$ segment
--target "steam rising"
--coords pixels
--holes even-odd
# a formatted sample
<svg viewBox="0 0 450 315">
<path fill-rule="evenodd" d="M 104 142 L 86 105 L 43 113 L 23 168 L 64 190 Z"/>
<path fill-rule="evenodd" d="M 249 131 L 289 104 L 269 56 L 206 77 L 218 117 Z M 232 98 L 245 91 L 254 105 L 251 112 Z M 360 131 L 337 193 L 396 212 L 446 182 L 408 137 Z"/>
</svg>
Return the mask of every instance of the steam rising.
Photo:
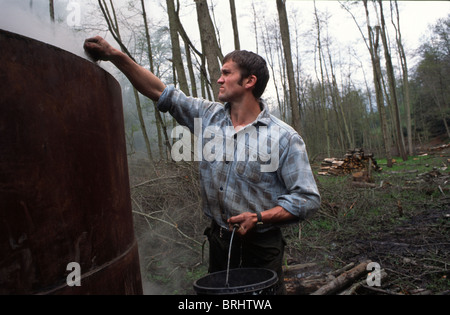
<svg viewBox="0 0 450 315">
<path fill-rule="evenodd" d="M 32 5 L 33 2 L 21 0 L 17 1 L 5 0 L 0 0 L 0 29 L 15 33 L 41 41 L 68 51 L 78 56 L 90 60 L 84 51 L 83 46 L 85 36 L 70 29 L 66 23 L 51 23 L 49 15 L 46 17 L 41 17 L 35 12 L 33 12 Z"/>
</svg>

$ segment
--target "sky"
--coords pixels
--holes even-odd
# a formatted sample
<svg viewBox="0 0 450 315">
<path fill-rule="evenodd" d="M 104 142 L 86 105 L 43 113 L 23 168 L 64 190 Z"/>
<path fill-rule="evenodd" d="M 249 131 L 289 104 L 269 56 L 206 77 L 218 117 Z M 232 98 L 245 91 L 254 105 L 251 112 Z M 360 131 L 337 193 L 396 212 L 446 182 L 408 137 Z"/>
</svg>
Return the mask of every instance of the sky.
<svg viewBox="0 0 450 315">
<path fill-rule="evenodd" d="M 429 33 L 429 26 L 435 23 L 439 18 L 443 18 L 450 14 L 450 1 L 399 1 L 400 21 L 403 43 L 408 59 L 409 67 L 413 68 L 419 59 L 416 51 Z M 364 64 L 370 66 L 370 59 L 360 33 L 349 13 L 342 9 L 339 1 L 333 0 L 316 1 L 317 10 L 322 13 L 326 12 L 330 15 L 329 26 L 330 35 L 334 40 L 334 49 L 343 53 L 339 58 L 350 58 L 346 52 L 349 47 L 357 52 Z M 296 26 L 290 18 L 291 41 L 294 27 L 298 27 L 304 38 L 300 41 L 301 49 L 302 69 L 314 76 L 314 61 L 310 54 L 315 49 L 310 37 L 315 37 L 315 31 L 311 29 L 314 23 L 314 2 L 310 0 L 287 0 L 286 6 L 289 15 L 296 13 L 297 19 Z M 236 0 L 241 49 L 256 51 L 253 27 L 253 13 L 251 5 L 254 1 L 257 10 L 262 10 L 266 16 L 277 17 L 276 0 Z M 213 0 L 209 2 L 214 5 L 215 19 L 217 23 L 221 39 L 223 54 L 234 50 L 234 45 L 229 4 L 229 0 Z M 180 13 L 182 22 L 189 36 L 194 39 L 198 39 L 195 46 L 200 47 L 196 10 L 192 0 L 181 0 L 182 6 Z M 392 36 L 394 35 L 390 20 L 389 1 L 383 1 L 386 20 Z M 365 20 L 364 12 L 359 11 L 359 15 L 355 13 L 365 35 L 367 31 L 366 26 L 362 24 Z M 353 74 L 359 82 L 363 81 L 363 71 L 358 71 Z M 148 10 L 154 13 L 154 19 L 160 17 L 161 13 L 157 10 Z M 371 76 L 371 69 L 365 69 L 366 75 Z M 375 22 L 375 15 L 371 15 L 371 22 Z M 358 7 L 363 10 L 362 2 Z"/>
<path fill-rule="evenodd" d="M 420 46 L 422 37 L 428 33 L 428 26 L 434 23 L 440 18 L 446 17 L 450 12 L 450 1 L 399 1 L 400 19 L 401 29 L 405 47 L 408 51 L 415 50 Z M 356 41 L 361 42 L 361 36 L 354 22 L 348 13 L 341 8 L 339 1 L 332 0 L 328 1 L 316 1 L 317 9 L 321 12 L 327 11 L 331 15 L 330 22 L 330 32 L 339 44 L 343 46 L 348 43 L 352 44 Z M 240 35 L 242 49 L 255 50 L 255 43 L 254 36 L 251 30 L 253 17 L 251 7 L 251 1 L 247 0 L 238 0 L 236 2 Z M 222 41 L 224 52 L 233 50 L 232 30 L 231 26 L 228 1 L 222 0 L 215 0 L 216 8 L 216 18 L 223 29 L 220 35 L 224 38 L 228 34 L 228 39 Z M 308 30 L 313 23 L 314 2 L 307 0 L 288 0 L 286 6 L 289 13 L 297 10 L 300 22 L 299 27 Z M 186 8 L 183 18 L 183 22 L 191 26 L 187 28 L 192 34 L 198 34 L 196 24 L 195 6 L 191 8 Z M 265 9 L 266 12 L 270 12 L 275 15 L 277 14 L 275 0 L 255 0 L 255 2 Z M 384 5 L 385 15 L 388 16 L 389 8 L 389 1 L 384 1 Z M 358 16 L 363 20 L 365 20 L 365 16 Z M 292 33 L 293 25 L 289 25 Z M 371 19 L 375 19 L 373 15 Z"/>
<path fill-rule="evenodd" d="M 402 29 L 402 34 L 408 46 L 415 49 L 420 43 L 421 37 L 426 34 L 428 25 L 434 23 L 437 19 L 450 15 L 450 1 L 398 1 L 401 14 L 400 20 Z M 251 30 L 253 17 L 251 6 L 253 1 L 257 8 L 264 8 L 265 14 L 277 16 L 275 0 L 237 0 L 236 2 L 241 43 L 244 49 L 255 50 L 254 36 Z M 340 8 L 339 0 L 320 0 L 315 3 L 319 11 L 328 11 L 331 15 L 331 25 L 337 25 L 332 28 L 332 33 L 341 42 L 360 37 L 353 21 L 345 11 Z M 233 41 L 228 39 L 232 32 L 229 5 L 228 0 L 208 0 L 215 5 L 215 17 L 221 32 L 223 51 L 229 51 L 233 49 Z M 33 13 L 45 19 L 48 14 L 48 0 L 0 0 L 0 11 L 6 16 L 9 10 L 16 8 L 23 10 L 28 9 L 31 2 L 33 9 Z M 69 15 L 74 13 L 74 7 L 71 3 L 77 4 L 81 7 L 80 12 L 80 23 L 88 23 L 89 16 L 85 4 L 97 2 L 90 0 L 54 0 L 57 13 L 63 19 L 69 20 Z M 313 0 L 287 0 L 287 6 L 288 14 L 297 10 L 302 24 L 307 27 L 313 23 Z M 181 12 L 182 21 L 189 34 L 194 38 L 198 38 L 197 17 L 193 0 L 181 0 L 182 7 Z M 147 12 L 151 19 L 159 20 L 167 18 L 162 8 L 166 1 L 160 0 L 146 0 Z M 129 2 L 127 0 L 113 0 L 117 4 Z M 389 1 L 384 1 L 386 12 L 389 8 Z M 27 28 L 27 21 L 21 21 L 22 27 Z M 0 20 L 0 27 L 4 28 L 6 22 Z"/>
<path fill-rule="evenodd" d="M 408 65 L 411 69 L 420 60 L 416 51 L 429 33 L 429 26 L 435 23 L 439 18 L 443 18 L 450 14 L 450 1 L 399 1 L 400 21 L 403 43 L 408 59 Z M 347 53 L 349 48 L 355 51 L 365 66 L 365 75 L 369 81 L 372 74 L 368 52 L 360 33 L 349 13 L 342 9 L 339 1 L 316 1 L 317 10 L 321 13 L 327 12 L 330 16 L 329 21 L 329 29 L 330 35 L 334 40 L 333 45 L 336 52 L 338 50 L 339 58 L 346 59 L 349 64 L 356 61 Z M 307 0 L 287 0 L 286 6 L 289 15 L 297 14 L 296 26 L 290 18 L 291 42 L 295 25 L 302 34 L 300 60 L 304 71 L 315 78 L 313 50 L 314 46 L 315 32 L 312 28 L 314 24 L 314 2 Z M 241 49 L 256 51 L 253 27 L 253 13 L 250 0 L 236 0 Z M 225 54 L 234 49 L 229 2 L 225 0 L 213 0 L 215 16 L 221 36 L 222 49 Z M 193 0 L 185 0 L 186 6 L 182 6 L 181 17 L 183 24 L 192 38 L 199 38 L 195 9 L 195 5 L 190 4 Z M 275 0 L 254 0 L 257 10 L 263 9 L 263 14 L 276 18 L 277 12 Z M 384 1 L 383 6 L 386 20 L 392 36 L 394 35 L 390 20 L 389 1 Z M 365 36 L 367 35 L 364 12 L 355 10 L 355 15 L 361 26 Z M 352 79 L 358 84 L 363 84 L 364 74 L 359 68 L 352 73 Z M 375 15 L 371 14 L 371 23 L 375 23 Z M 363 10 L 362 2 L 358 7 Z M 269 83 L 269 89 L 273 84 Z"/>
<path fill-rule="evenodd" d="M 410 39 L 415 46 L 420 38 L 420 34 L 426 32 L 427 26 L 438 19 L 450 14 L 450 1 L 399 1 L 401 25 L 406 38 Z M 336 28 L 336 33 L 340 38 L 345 39 L 350 34 L 359 34 L 355 28 L 354 23 L 346 12 L 340 8 L 339 1 L 331 0 L 327 1 L 323 0 L 315 2 L 319 11 L 328 10 L 332 15 L 333 20 L 339 21 L 339 30 Z M 244 30 L 251 28 L 252 13 L 251 10 L 251 0 L 236 0 L 239 27 L 243 37 L 252 36 Z M 314 1 L 306 0 L 287 0 L 287 11 L 298 10 L 303 19 L 311 24 L 313 17 Z M 229 4 L 227 0 L 212 0 L 216 8 L 216 18 L 223 27 L 231 30 L 229 8 Z M 183 23 L 187 25 L 192 25 L 191 27 L 187 27 L 192 33 L 196 33 L 196 18 L 194 5 L 185 5 L 181 11 Z M 264 6 L 266 12 L 277 13 L 275 4 L 275 0 L 253 0 L 257 5 Z M 385 11 L 389 9 L 389 1 L 384 1 L 385 5 Z M 251 48 L 253 41 L 248 42 L 244 40 Z M 186 3 L 193 2 L 192 1 L 185 1 Z"/>
<path fill-rule="evenodd" d="M 68 50 L 76 51 L 78 55 L 83 56 L 82 45 L 83 38 L 72 39 L 64 31 L 60 37 L 53 31 L 46 30 L 45 23 L 49 22 L 48 5 L 48 0 L 0 0 L 0 28 L 7 29 L 54 44 Z M 428 27 L 436 22 L 440 18 L 446 17 L 450 12 L 450 1 L 399 1 L 401 30 L 410 68 L 418 61 L 416 51 L 429 31 Z M 346 58 L 349 47 L 365 58 L 367 57 L 367 51 L 355 23 L 347 12 L 340 7 L 340 2 L 333 0 L 315 2 L 320 13 L 329 13 L 329 29 L 330 35 L 334 40 L 333 47 L 343 55 L 338 58 Z M 302 66 L 307 71 L 312 72 L 313 64 L 313 57 L 308 56 L 314 49 L 313 13 L 314 7 L 313 1 L 307 0 L 287 0 L 288 15 L 296 14 L 296 25 L 290 20 L 291 35 L 295 26 L 302 34 L 300 59 L 304 58 Z M 275 0 L 236 0 L 241 49 L 255 51 L 256 47 L 253 26 L 252 1 L 261 13 L 276 20 L 277 14 Z M 90 0 L 54 0 L 56 13 L 60 21 L 58 28 L 68 30 L 75 27 L 82 27 L 86 24 L 94 24 L 88 8 L 97 2 Z M 229 0 L 209 0 L 215 7 L 214 16 L 220 34 L 222 47 L 224 54 L 234 49 L 229 4 Z M 195 5 L 193 0 L 181 0 L 181 20 L 188 34 L 199 49 L 200 43 Z M 146 0 L 147 13 L 151 22 L 167 21 L 167 16 L 164 10 L 166 0 Z M 389 13 L 389 1 L 383 1 L 388 25 L 390 25 Z M 30 10 L 30 3 L 32 8 L 32 15 L 38 16 L 39 20 L 30 19 L 27 13 L 19 14 Z M 113 0 L 117 6 L 126 4 L 129 0 Z M 365 21 L 364 13 L 356 14 L 358 21 Z M 94 30 L 85 36 L 97 35 Z"/>
</svg>

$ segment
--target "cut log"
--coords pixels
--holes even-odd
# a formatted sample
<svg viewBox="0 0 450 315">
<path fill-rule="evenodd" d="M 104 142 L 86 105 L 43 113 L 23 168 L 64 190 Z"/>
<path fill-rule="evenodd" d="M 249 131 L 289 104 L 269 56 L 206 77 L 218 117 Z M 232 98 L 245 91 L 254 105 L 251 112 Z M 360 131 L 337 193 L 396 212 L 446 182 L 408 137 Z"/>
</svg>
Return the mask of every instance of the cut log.
<svg viewBox="0 0 450 315">
<path fill-rule="evenodd" d="M 329 275 L 319 274 L 321 275 L 314 275 L 306 277 L 298 278 L 285 278 L 285 285 L 287 294 L 294 295 L 307 295 L 318 290 L 318 289 L 334 279 L 335 278 Z"/>
<path fill-rule="evenodd" d="M 352 262 L 341 268 L 334 271 L 329 272 L 326 274 L 334 277 L 336 277 L 345 272 L 349 270 L 354 267 L 354 263 Z"/>
<path fill-rule="evenodd" d="M 367 279 L 364 279 L 351 285 L 351 287 L 339 293 L 338 295 L 352 295 L 358 292 L 360 289 L 365 287 L 367 283 Z M 383 268 L 381 271 L 380 269 L 381 282 L 385 280 L 387 278 L 387 274 L 385 270 Z M 391 295 L 397 295 L 394 293 L 388 293 Z"/>
<path fill-rule="evenodd" d="M 283 266 L 283 272 L 286 273 L 297 273 L 305 269 L 317 266 L 317 264 L 315 263 L 305 263 L 303 264 L 299 264 L 293 265 Z"/>
<path fill-rule="evenodd" d="M 333 280 L 329 282 L 311 294 L 312 295 L 325 295 L 332 294 L 343 289 L 352 283 L 359 278 L 364 274 L 367 273 L 367 266 L 371 261 L 365 261 L 353 268 L 348 271 L 343 273 Z"/>
</svg>

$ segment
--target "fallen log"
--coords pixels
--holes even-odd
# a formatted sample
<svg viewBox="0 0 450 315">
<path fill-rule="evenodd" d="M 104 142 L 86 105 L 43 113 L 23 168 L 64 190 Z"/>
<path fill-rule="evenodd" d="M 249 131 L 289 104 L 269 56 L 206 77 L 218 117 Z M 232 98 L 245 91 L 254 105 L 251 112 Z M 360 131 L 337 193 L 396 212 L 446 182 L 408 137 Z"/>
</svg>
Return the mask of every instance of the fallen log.
<svg viewBox="0 0 450 315">
<path fill-rule="evenodd" d="M 302 264 L 298 264 L 294 265 L 283 266 L 283 272 L 286 273 L 295 273 L 305 269 L 317 266 L 317 263 L 306 263 Z"/>
<path fill-rule="evenodd" d="M 324 285 L 310 295 L 325 295 L 332 294 L 343 289 L 352 283 L 359 278 L 364 274 L 367 273 L 367 266 L 371 261 L 366 261 L 361 263 L 355 267 L 343 273 L 330 282 Z"/>
<path fill-rule="evenodd" d="M 354 263 L 352 262 L 343 267 L 334 271 L 331 271 L 326 274 L 330 276 L 336 277 L 345 272 L 349 270 L 354 267 Z"/>
<path fill-rule="evenodd" d="M 352 181 L 352 186 L 359 188 L 376 188 L 376 184 L 367 182 L 360 182 L 354 181 L 353 183 Z"/>
<path fill-rule="evenodd" d="M 305 277 L 297 278 L 285 278 L 285 285 L 287 294 L 294 295 L 308 295 L 318 290 L 318 289 L 334 279 L 335 278 L 329 275 L 320 274 L 318 275 L 313 275 Z"/>
<path fill-rule="evenodd" d="M 351 285 L 351 287 L 337 294 L 340 295 L 351 295 L 355 294 L 362 288 L 368 287 L 367 286 L 367 280 L 366 278 L 362 280 Z M 387 277 L 387 272 L 383 269 L 381 270 L 380 271 L 380 282 L 384 281 Z M 392 292 L 384 291 L 383 294 L 393 295 L 397 295 L 397 294 Z"/>
</svg>

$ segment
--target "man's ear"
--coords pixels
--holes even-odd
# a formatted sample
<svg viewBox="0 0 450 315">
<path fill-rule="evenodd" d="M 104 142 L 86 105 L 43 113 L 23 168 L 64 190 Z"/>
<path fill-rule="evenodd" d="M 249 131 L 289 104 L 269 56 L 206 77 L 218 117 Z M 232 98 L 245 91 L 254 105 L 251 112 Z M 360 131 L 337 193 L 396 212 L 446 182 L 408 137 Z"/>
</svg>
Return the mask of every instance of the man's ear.
<svg viewBox="0 0 450 315">
<path fill-rule="evenodd" d="M 256 85 L 257 79 L 258 78 L 254 75 L 251 75 L 246 79 L 245 88 L 252 88 Z"/>
</svg>

